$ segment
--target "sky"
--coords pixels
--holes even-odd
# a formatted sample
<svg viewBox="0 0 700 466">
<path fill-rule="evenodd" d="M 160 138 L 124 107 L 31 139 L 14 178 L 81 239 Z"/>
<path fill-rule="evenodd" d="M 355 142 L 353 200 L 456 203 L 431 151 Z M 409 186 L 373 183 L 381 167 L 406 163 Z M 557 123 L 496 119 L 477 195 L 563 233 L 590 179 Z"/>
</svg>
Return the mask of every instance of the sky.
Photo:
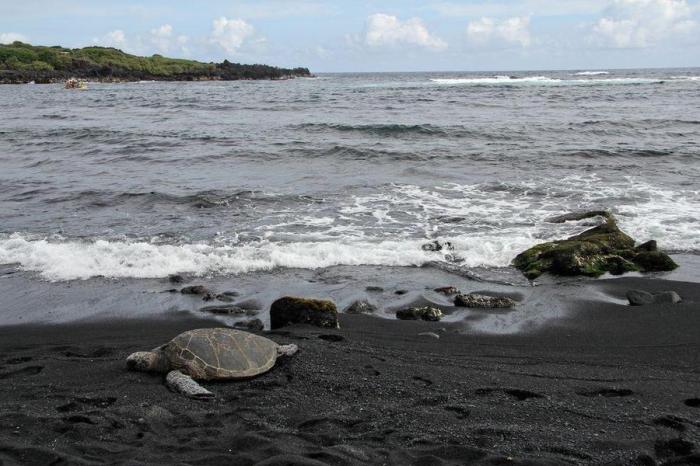
<svg viewBox="0 0 700 466">
<path fill-rule="evenodd" d="M 70 47 L 97 45 L 114 47 L 139 55 L 157 54 L 208 61 L 222 61 L 308 67 L 314 72 L 416 71 L 487 71 L 559 69 L 591 69 L 700 66 L 700 0 L 354 0 L 202 0 L 198 1 L 162 0 L 143 1 L 71 0 L 0 0 L 0 44 L 19 40 L 38 45 L 60 45 Z"/>
</svg>

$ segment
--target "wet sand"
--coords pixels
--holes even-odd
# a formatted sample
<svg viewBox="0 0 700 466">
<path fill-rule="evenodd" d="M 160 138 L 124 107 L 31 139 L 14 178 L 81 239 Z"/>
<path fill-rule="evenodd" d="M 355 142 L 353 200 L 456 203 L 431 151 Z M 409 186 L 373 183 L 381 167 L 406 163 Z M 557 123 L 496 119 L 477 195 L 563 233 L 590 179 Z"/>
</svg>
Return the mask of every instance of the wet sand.
<svg viewBox="0 0 700 466">
<path fill-rule="evenodd" d="M 189 400 L 167 390 L 159 376 L 126 371 L 124 359 L 132 351 L 153 348 L 187 329 L 222 325 L 216 321 L 193 318 L 189 313 L 175 313 L 152 319 L 118 319 L 69 324 L 5 326 L 0 331 L 0 464 L 332 464 L 700 464 L 700 284 L 624 277 L 578 284 L 568 312 L 531 332 L 501 335 L 466 332 L 463 323 L 402 322 L 366 316 L 342 315 L 339 331 L 297 326 L 266 334 L 277 342 L 298 344 L 299 353 L 258 378 L 240 382 L 206 384 L 218 397 L 209 402 Z M 677 291 L 685 301 L 679 305 L 632 307 L 622 304 L 626 290 Z M 439 338 L 418 334 L 433 331 Z"/>
</svg>

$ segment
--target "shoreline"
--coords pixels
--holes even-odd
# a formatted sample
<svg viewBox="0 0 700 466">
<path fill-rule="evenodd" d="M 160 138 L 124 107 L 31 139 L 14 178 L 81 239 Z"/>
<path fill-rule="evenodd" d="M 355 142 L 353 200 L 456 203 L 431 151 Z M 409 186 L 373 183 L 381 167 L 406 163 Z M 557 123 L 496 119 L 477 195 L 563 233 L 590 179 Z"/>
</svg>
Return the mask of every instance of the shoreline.
<svg viewBox="0 0 700 466">
<path fill-rule="evenodd" d="M 630 277 L 578 283 L 579 293 L 560 285 L 569 302 L 569 312 L 531 331 L 502 335 L 468 332 L 457 322 L 414 322 L 341 314 L 339 331 L 296 325 L 264 334 L 279 343 L 296 343 L 300 353 L 257 378 L 239 382 L 206 384 L 218 397 L 211 402 L 191 401 L 168 391 L 159 376 L 125 371 L 124 359 L 130 352 L 155 347 L 184 330 L 221 324 L 180 312 L 149 319 L 119 318 L 54 325 L 0 326 L 0 396 L 4 401 L 0 427 L 0 458 L 9 464 L 63 461 L 192 464 L 461 464 L 466 461 L 476 464 L 685 464 L 699 459 L 700 425 L 693 400 L 700 398 L 700 375 L 697 364 L 700 351 L 700 288 L 698 284 Z M 628 288 L 652 291 L 675 290 L 685 299 L 680 305 L 632 307 L 619 303 Z M 438 339 L 419 334 L 434 331 Z"/>
</svg>

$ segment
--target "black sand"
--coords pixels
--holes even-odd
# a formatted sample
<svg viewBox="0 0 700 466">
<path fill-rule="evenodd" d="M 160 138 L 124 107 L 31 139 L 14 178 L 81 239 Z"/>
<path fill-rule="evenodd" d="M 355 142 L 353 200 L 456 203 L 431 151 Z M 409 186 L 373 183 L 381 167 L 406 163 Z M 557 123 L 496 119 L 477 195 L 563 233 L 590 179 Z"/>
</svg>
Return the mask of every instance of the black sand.
<svg viewBox="0 0 700 466">
<path fill-rule="evenodd" d="M 132 351 L 155 347 L 183 330 L 219 324 L 187 317 L 152 320 L 130 320 L 50 326 L 18 326 L 0 328 L 0 465 L 9 464 L 349 464 L 700 464 L 700 284 L 626 278 L 589 283 L 613 298 L 623 298 L 626 289 L 675 290 L 685 299 L 681 305 L 634 308 L 620 304 L 579 300 L 572 303 L 574 311 L 533 333 L 501 336 L 456 333 L 464 326 L 455 324 L 394 321 L 362 316 L 342 315 L 342 329 L 331 331 L 308 327 L 291 327 L 270 335 L 278 342 L 299 344 L 300 352 L 259 378 L 237 383 L 206 384 L 219 396 L 211 402 L 191 401 L 168 391 L 160 377 L 125 371 L 124 358 Z M 440 338 L 418 335 L 422 331 L 439 333 Z"/>
</svg>

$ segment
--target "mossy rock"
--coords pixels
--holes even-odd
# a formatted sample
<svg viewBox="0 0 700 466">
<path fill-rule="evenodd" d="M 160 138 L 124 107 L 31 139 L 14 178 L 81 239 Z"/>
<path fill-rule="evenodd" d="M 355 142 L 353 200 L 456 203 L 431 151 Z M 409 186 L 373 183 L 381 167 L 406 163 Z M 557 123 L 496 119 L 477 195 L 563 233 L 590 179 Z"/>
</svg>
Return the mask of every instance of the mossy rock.
<svg viewBox="0 0 700 466">
<path fill-rule="evenodd" d="M 657 250 L 654 242 L 648 242 L 635 249 L 635 240 L 620 230 L 612 214 L 606 214 L 604 223 L 565 240 L 560 240 L 536 245 L 520 254 L 513 260 L 513 265 L 525 274 L 531 281 L 546 272 L 562 276 L 584 276 L 597 277 L 607 272 L 618 275 L 633 271 L 649 272 L 654 271 L 666 271 L 675 269 L 678 265 L 666 254 Z M 594 211 L 587 215 L 584 213 L 569 217 L 576 220 L 601 215 L 600 211 Z"/>
<path fill-rule="evenodd" d="M 324 300 L 294 297 L 284 297 L 277 300 L 271 305 L 270 311 L 271 329 L 277 329 L 292 324 L 307 324 L 325 328 L 339 328 L 338 317 L 338 312 L 335 304 L 329 300 Z"/>
</svg>

